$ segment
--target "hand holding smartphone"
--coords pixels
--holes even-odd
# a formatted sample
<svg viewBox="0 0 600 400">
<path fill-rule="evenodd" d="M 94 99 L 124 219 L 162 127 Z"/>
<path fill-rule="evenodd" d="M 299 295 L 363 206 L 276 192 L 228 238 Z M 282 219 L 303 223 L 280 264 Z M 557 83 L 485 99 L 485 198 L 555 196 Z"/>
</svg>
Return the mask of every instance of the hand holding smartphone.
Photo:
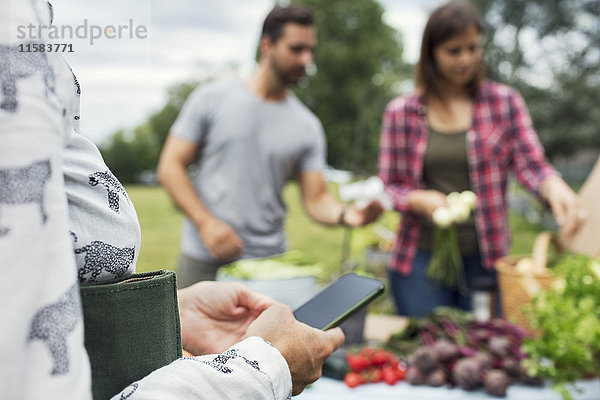
<svg viewBox="0 0 600 400">
<path fill-rule="evenodd" d="M 384 292 L 384 285 L 382 281 L 351 273 L 342 276 L 304 304 L 297 308 L 294 312 L 296 319 L 318 329 L 326 330 L 338 326 L 346 319 L 378 297 Z"/>
</svg>

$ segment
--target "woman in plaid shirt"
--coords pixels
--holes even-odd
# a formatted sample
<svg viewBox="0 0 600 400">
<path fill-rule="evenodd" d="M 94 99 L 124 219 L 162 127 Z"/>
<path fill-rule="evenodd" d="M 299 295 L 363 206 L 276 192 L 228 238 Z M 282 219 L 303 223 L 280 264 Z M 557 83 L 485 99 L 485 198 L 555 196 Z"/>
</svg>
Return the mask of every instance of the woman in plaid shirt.
<svg viewBox="0 0 600 400">
<path fill-rule="evenodd" d="M 494 262 L 509 252 L 507 180 L 510 173 L 514 173 L 518 181 L 550 206 L 558 223 L 568 232 L 575 232 L 581 220 L 578 198 L 546 160 L 523 99 L 514 89 L 494 82 L 484 81 L 481 42 L 482 24 L 477 13 L 466 3 L 450 2 L 434 11 L 427 23 L 423 34 L 420 58 L 416 72 L 417 90 L 412 94 L 395 99 L 389 103 L 384 114 L 379 157 L 379 174 L 392 197 L 394 206 L 403 216 L 397 237 L 394 256 L 390 266 L 390 283 L 398 313 L 402 315 L 421 316 L 440 305 L 470 309 L 470 298 L 457 290 L 440 286 L 426 277 L 426 269 L 431 258 L 432 214 L 435 209 L 446 205 L 446 194 L 455 191 L 471 190 L 479 197 L 474 217 L 457 227 L 459 243 L 469 289 L 483 283 L 498 290 Z"/>
</svg>

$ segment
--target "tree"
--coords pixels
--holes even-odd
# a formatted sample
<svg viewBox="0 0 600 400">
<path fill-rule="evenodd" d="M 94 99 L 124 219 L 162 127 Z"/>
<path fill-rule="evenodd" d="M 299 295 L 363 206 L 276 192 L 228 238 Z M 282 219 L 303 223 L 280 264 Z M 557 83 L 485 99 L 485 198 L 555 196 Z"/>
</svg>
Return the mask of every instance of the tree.
<svg viewBox="0 0 600 400">
<path fill-rule="evenodd" d="M 411 74 L 410 67 L 402 61 L 401 35 L 382 20 L 384 9 L 376 0 L 339 0 L 333 1 L 299 0 L 294 2 L 308 5 L 315 13 L 318 38 L 318 44 L 314 57 L 317 72 L 309 75 L 303 85 L 295 93 L 320 118 L 326 132 L 329 164 L 358 172 L 374 172 L 376 168 L 381 119 L 385 106 L 396 94 L 393 90 L 393 85 Z"/>
<path fill-rule="evenodd" d="M 302 85 L 295 91 L 298 96 L 322 121 L 326 133 L 329 164 L 359 172 L 373 173 L 376 169 L 381 119 L 386 104 L 398 94 L 393 90 L 395 84 L 411 76 L 411 67 L 402 61 L 401 35 L 383 21 L 383 8 L 376 0 L 337 0 L 333 2 L 313 0 L 295 0 L 306 4 L 315 11 L 319 43 L 315 55 L 315 64 L 318 72 L 309 75 Z M 198 82 L 184 82 L 169 89 L 169 99 L 163 108 L 150 116 L 143 131 L 129 136 L 120 131 L 102 150 L 116 175 L 127 183 L 135 175 L 130 168 L 155 168 L 160 150 L 183 104 Z M 116 155 L 129 151 L 133 155 L 135 148 L 144 149 L 155 159 L 154 163 L 144 161 L 139 163 L 112 160 Z M 117 145 L 126 147 L 118 150 L 114 149 Z M 156 146 L 158 150 L 151 150 L 150 146 Z"/>
<path fill-rule="evenodd" d="M 486 24 L 486 60 L 491 78 L 510 84 L 521 92 L 528 103 L 534 124 L 544 145 L 549 158 L 559 155 L 570 155 L 583 148 L 600 148 L 600 111 L 597 106 L 600 101 L 600 3 L 596 0 L 471 0 L 481 12 Z"/>
<path fill-rule="evenodd" d="M 131 140 L 127 139 L 126 134 L 123 130 L 119 130 L 112 135 L 106 144 L 100 147 L 100 150 L 107 165 L 109 165 L 112 172 L 121 182 L 126 183 L 136 182 L 138 177 L 139 172 L 135 158 L 133 149 L 131 145 Z"/>
<path fill-rule="evenodd" d="M 168 100 L 166 105 L 160 110 L 152 114 L 148 119 L 148 123 L 158 145 L 161 150 L 168 135 L 169 131 L 187 98 L 200 83 L 196 81 L 191 81 L 189 82 L 185 82 L 172 86 L 168 91 Z"/>
</svg>

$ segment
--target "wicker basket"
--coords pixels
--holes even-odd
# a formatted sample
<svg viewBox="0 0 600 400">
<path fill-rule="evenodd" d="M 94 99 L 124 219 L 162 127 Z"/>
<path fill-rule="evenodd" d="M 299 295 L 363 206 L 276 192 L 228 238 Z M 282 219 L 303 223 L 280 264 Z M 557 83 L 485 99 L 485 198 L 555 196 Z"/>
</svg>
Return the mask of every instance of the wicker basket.
<svg viewBox="0 0 600 400">
<path fill-rule="evenodd" d="M 531 256 L 527 255 L 513 255 L 504 257 L 498 260 L 496 266 L 498 273 L 499 283 L 504 317 L 509 321 L 514 323 L 526 330 L 530 334 L 535 335 L 536 333 L 530 326 L 527 318 L 523 312 L 523 307 L 531 302 L 535 289 L 547 289 L 551 288 L 557 279 L 546 266 L 549 243 L 552 242 L 558 249 L 558 246 L 553 235 L 548 232 L 543 232 L 536 238 Z M 519 261 L 525 257 L 530 257 L 532 266 L 531 271 L 525 272 L 518 271 L 516 267 Z"/>
</svg>

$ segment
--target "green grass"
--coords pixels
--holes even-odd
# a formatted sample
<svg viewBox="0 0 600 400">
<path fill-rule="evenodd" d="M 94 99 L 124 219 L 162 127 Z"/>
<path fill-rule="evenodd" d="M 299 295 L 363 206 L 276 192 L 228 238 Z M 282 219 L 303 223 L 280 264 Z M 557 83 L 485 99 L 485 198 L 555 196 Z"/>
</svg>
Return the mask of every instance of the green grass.
<svg viewBox="0 0 600 400">
<path fill-rule="evenodd" d="M 157 187 L 129 185 L 126 188 L 136 208 L 142 231 L 142 244 L 137 267 L 138 272 L 148 271 L 160 268 L 174 269 L 180 248 L 180 230 L 183 216 L 174 206 L 164 189 Z M 334 227 L 326 227 L 312 222 L 304 211 L 300 200 L 299 189 L 296 183 L 290 183 L 285 187 L 284 196 L 288 209 L 286 228 L 290 249 L 299 250 L 306 254 L 307 258 L 316 263 L 320 263 L 329 271 L 338 269 L 341 264 L 344 232 L 342 228 Z"/>
<path fill-rule="evenodd" d="M 136 208 L 142 231 L 142 242 L 137 267 L 138 272 L 150 271 L 163 268 L 174 269 L 178 254 L 180 242 L 180 230 L 183 219 L 182 215 L 175 207 L 165 191 L 160 187 L 128 185 L 126 189 Z"/>
<path fill-rule="evenodd" d="M 183 217 L 174 206 L 165 191 L 160 187 L 154 187 L 130 185 L 126 188 L 136 208 L 142 229 L 142 244 L 137 269 L 140 272 L 153 270 L 161 268 L 174 269 L 179 251 L 180 241 L 180 230 Z M 332 277 L 339 274 L 342 268 L 344 229 L 337 227 L 327 227 L 314 223 L 306 214 L 301 203 L 297 183 L 290 183 L 285 187 L 284 196 L 288 209 L 286 228 L 290 249 L 299 250 L 311 261 L 322 264 L 326 271 L 325 275 Z M 377 240 L 372 233 L 371 228 L 363 228 L 353 231 L 351 253 L 345 268 L 365 268 L 379 276 L 383 270 L 383 266 L 365 266 L 366 262 L 362 257 L 363 249 Z M 510 219 L 513 243 L 511 253 L 518 254 L 531 252 L 534 239 L 541 228 L 530 224 L 519 216 L 511 215 Z M 398 220 L 397 213 L 391 212 L 385 215 L 385 226 L 394 230 Z M 331 185 L 329 189 L 336 193 L 335 185 Z"/>
<path fill-rule="evenodd" d="M 298 250 L 305 254 L 310 261 L 321 264 L 326 271 L 325 275 L 330 276 L 340 269 L 342 261 L 342 248 L 344 237 L 344 229 L 339 227 L 329 227 L 318 224 L 312 221 L 305 211 L 301 202 L 299 187 L 296 183 L 289 183 L 284 190 L 284 196 L 288 209 L 288 213 L 286 219 L 286 232 L 290 249 Z M 330 189 L 334 193 L 338 193 L 334 185 L 330 185 Z"/>
<path fill-rule="evenodd" d="M 529 223 L 525 218 L 519 215 L 512 213 L 510 216 L 509 220 L 511 231 L 511 254 L 526 254 L 531 253 L 536 236 L 544 229 L 540 226 Z"/>
</svg>

